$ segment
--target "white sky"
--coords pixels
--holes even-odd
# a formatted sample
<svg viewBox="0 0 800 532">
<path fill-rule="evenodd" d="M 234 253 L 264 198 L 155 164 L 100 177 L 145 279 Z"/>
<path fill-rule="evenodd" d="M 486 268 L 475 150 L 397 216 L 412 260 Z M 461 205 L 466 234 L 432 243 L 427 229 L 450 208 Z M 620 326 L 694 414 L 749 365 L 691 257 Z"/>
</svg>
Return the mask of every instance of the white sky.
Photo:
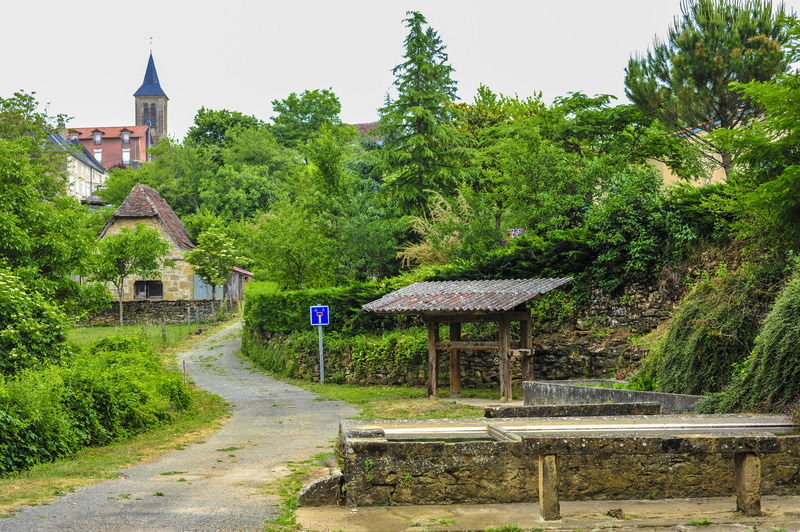
<svg viewBox="0 0 800 532">
<path fill-rule="evenodd" d="M 406 11 L 419 10 L 445 43 L 461 100 L 471 102 L 481 82 L 497 93 L 526 97 L 541 91 L 546 102 L 575 91 L 615 94 L 624 103 L 624 70 L 631 54 L 647 52 L 656 36 L 664 37 L 674 17 L 680 13 L 680 0 L 357 0 L 192 0 L 164 0 L 147 3 L 112 0 L 90 3 L 55 0 L 19 0 L 0 7 L 0 50 L 0 97 L 8 98 L 17 90 L 33 91 L 51 114 L 64 113 L 74 118 L 68 124 L 77 127 L 133 125 L 134 121 L 134 93 L 142 82 L 151 45 L 161 85 L 168 96 L 168 134 L 182 140 L 199 107 L 237 111 L 267 120 L 273 115 L 271 101 L 307 90 L 331 88 L 342 102 L 341 120 L 350 123 L 375 121 L 394 80 L 390 70 L 402 61 Z M 786 7 L 797 13 L 800 0 L 787 0 Z"/>
</svg>

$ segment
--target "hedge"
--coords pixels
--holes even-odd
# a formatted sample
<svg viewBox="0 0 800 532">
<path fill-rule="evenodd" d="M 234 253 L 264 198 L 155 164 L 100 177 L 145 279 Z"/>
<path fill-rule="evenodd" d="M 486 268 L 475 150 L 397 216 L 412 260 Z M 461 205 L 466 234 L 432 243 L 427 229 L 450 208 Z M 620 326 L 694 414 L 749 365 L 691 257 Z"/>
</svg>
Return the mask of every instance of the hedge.
<svg viewBox="0 0 800 532">
<path fill-rule="evenodd" d="M 244 319 L 247 330 L 263 337 L 279 334 L 287 334 L 310 330 L 310 306 L 325 305 L 329 307 L 330 324 L 324 328 L 326 332 L 339 331 L 351 333 L 374 331 L 395 327 L 398 320 L 394 317 L 383 317 L 361 312 L 361 306 L 387 294 L 390 290 L 377 284 L 363 283 L 331 288 L 288 291 L 279 291 L 273 283 L 263 282 L 250 282 L 246 289 Z"/>
</svg>

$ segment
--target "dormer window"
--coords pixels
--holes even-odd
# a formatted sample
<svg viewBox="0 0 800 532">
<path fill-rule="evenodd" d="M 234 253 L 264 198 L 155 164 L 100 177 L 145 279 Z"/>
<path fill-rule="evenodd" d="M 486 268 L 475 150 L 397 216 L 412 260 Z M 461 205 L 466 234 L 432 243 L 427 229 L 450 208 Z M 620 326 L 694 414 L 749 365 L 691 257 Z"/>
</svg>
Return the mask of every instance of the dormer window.
<svg viewBox="0 0 800 532">
<path fill-rule="evenodd" d="M 94 135 L 94 144 L 97 145 L 101 145 L 102 140 L 102 136 L 101 133 L 97 132 L 95 132 Z"/>
<path fill-rule="evenodd" d="M 125 144 L 129 144 L 130 142 L 130 132 L 126 131 L 123 131 L 122 134 L 122 143 Z"/>
</svg>

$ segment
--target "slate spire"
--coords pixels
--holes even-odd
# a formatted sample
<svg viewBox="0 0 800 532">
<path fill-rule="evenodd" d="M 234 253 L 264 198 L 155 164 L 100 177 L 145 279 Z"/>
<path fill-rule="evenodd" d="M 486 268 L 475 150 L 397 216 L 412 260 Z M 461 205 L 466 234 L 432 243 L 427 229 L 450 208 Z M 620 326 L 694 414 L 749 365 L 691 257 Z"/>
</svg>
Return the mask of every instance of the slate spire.
<svg viewBox="0 0 800 532">
<path fill-rule="evenodd" d="M 143 82 L 139 89 L 134 94 L 134 96 L 160 96 L 167 97 L 160 85 L 152 54 L 151 51 Z"/>
</svg>

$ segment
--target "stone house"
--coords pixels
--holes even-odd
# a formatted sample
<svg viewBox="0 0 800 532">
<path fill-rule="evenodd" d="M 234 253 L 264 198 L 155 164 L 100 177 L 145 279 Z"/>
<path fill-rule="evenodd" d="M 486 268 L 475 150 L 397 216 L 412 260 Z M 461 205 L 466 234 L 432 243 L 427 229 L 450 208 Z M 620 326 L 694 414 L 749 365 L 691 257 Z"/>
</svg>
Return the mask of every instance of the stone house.
<svg viewBox="0 0 800 532">
<path fill-rule="evenodd" d="M 81 144 L 74 140 L 69 141 L 57 133 L 49 134 L 49 139 L 54 148 L 65 154 L 65 169 L 68 177 L 67 194 L 86 204 L 92 204 L 96 199 L 95 193 L 97 189 L 103 187 L 107 176 L 104 168 Z"/>
<path fill-rule="evenodd" d="M 170 245 L 170 250 L 167 255 L 168 259 L 174 262 L 174 267 L 162 268 L 160 279 L 143 279 L 133 276 L 125 280 L 123 291 L 123 301 L 151 299 L 160 299 L 174 301 L 200 299 L 195 296 L 195 276 L 191 266 L 183 258 L 184 253 L 196 247 L 187 233 L 181 220 L 157 191 L 145 185 L 136 184 L 125 200 L 113 214 L 100 234 L 99 239 L 118 233 L 124 227 L 135 228 L 137 223 L 142 223 L 146 226 L 157 230 Z"/>
</svg>

